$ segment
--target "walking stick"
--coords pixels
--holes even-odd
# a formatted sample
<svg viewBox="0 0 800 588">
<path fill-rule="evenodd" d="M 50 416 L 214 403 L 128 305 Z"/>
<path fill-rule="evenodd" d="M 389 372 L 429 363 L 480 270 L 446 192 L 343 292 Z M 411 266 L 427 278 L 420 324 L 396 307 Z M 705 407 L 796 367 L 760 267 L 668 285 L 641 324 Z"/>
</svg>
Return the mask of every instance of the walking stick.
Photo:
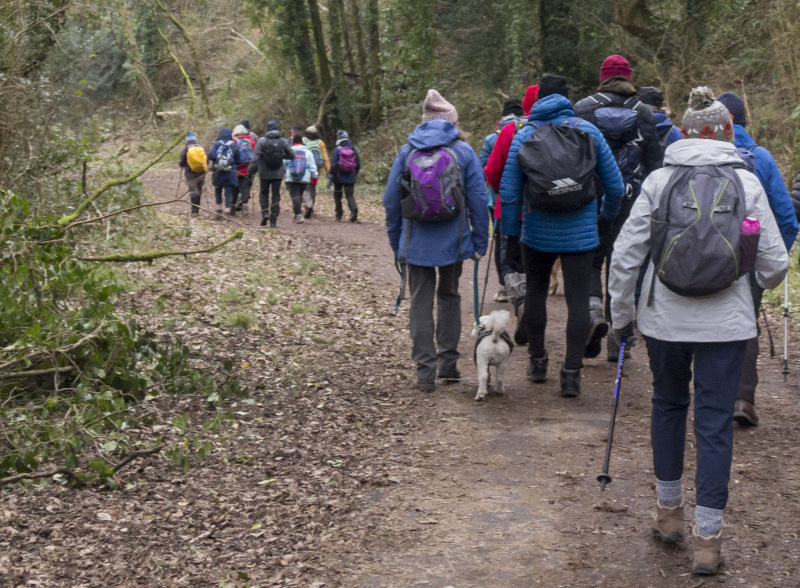
<svg viewBox="0 0 800 588">
<path fill-rule="evenodd" d="M 612 479 L 608 473 L 616 418 L 619 394 L 623 369 L 624 354 L 627 341 L 627 337 L 623 337 L 620 347 L 618 362 L 618 366 L 614 397 L 612 405 L 612 414 L 609 426 L 608 440 L 607 445 L 602 473 L 597 476 L 597 480 L 601 486 L 601 491 L 604 491 L 607 484 L 611 483 Z"/>
<path fill-rule="evenodd" d="M 774 341 L 772 335 L 770 326 L 763 306 L 761 308 L 761 313 L 764 321 L 768 336 L 770 348 L 770 357 L 774 358 L 776 354 L 775 350 Z"/>
<path fill-rule="evenodd" d="M 396 316 L 400 306 L 404 298 L 405 294 L 407 275 L 407 268 L 406 264 L 401 262 L 397 256 L 395 256 L 395 267 L 400 275 L 401 279 L 401 283 L 400 292 L 397 298 L 396 303 L 390 312 L 392 316 Z"/>
<path fill-rule="evenodd" d="M 782 372 L 785 382 L 789 373 L 788 356 L 788 332 L 789 310 L 789 301 L 788 272 L 783 284 L 785 284 L 784 291 L 784 310 L 783 314 L 784 320 L 784 359 Z"/>
<path fill-rule="evenodd" d="M 488 252 L 488 258 L 486 272 L 484 281 L 483 292 L 480 303 L 479 312 L 482 316 L 486 293 L 492 258 L 493 249 L 497 238 L 497 233 L 498 219 L 494 219 L 492 240 Z"/>
</svg>

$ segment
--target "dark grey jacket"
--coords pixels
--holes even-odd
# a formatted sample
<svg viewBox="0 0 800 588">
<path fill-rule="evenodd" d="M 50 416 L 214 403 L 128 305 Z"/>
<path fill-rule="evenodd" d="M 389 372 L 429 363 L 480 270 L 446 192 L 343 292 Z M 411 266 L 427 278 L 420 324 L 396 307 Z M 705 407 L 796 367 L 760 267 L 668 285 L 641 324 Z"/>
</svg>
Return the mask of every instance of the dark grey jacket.
<svg viewBox="0 0 800 588">
<path fill-rule="evenodd" d="M 263 155 L 265 153 L 277 143 L 282 146 L 283 152 L 282 159 L 287 160 L 293 159 L 293 153 L 287 140 L 282 138 L 279 131 L 274 130 L 266 133 L 266 135 L 258 139 L 252 162 L 248 171 L 251 176 L 255 170 L 255 166 L 258 166 L 258 172 L 260 177 L 265 180 L 282 179 L 285 172 L 285 167 L 282 163 L 281 167 L 269 169 L 266 165 Z"/>
<path fill-rule="evenodd" d="M 800 221 L 800 174 L 798 174 L 794 188 L 790 194 L 795 211 L 798 221 Z"/>
</svg>

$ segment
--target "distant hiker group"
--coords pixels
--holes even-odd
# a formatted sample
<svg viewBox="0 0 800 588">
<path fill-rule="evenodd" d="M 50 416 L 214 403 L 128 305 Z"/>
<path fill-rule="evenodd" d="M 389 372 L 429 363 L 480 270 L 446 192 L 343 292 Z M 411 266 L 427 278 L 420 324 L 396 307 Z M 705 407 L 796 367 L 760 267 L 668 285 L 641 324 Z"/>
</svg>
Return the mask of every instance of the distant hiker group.
<svg viewBox="0 0 800 588">
<path fill-rule="evenodd" d="M 330 157 L 325 143 L 313 125 L 304 130 L 295 126 L 288 140 L 281 136 L 276 121 L 269 121 L 263 138 L 251 131 L 249 121 L 243 120 L 232 131 L 227 126 L 221 129 L 208 152 L 199 144 L 195 132 L 187 133 L 185 148 L 181 154 L 179 164 L 182 169 L 190 196 L 192 215 L 199 215 L 206 170 L 210 168 L 215 192 L 216 214 L 235 216 L 238 211 L 245 217 L 249 214 L 250 193 L 256 176 L 260 179 L 259 199 L 262 228 L 275 228 L 280 213 L 281 183 L 285 181 L 292 203 L 292 222 L 301 223 L 314 214 L 319 176 L 323 168 L 327 176 L 328 187 L 333 187 L 336 220 L 342 220 L 344 214 L 342 200 L 344 195 L 350 212 L 349 221 L 355 223 L 358 218 L 358 209 L 354 194 L 354 187 L 361 168 L 360 158 L 346 131 L 338 130 L 336 145 Z"/>
<path fill-rule="evenodd" d="M 559 373 L 560 394 L 566 398 L 581 394 L 583 360 L 597 357 L 607 334 L 607 360 L 621 363 L 640 332 L 646 344 L 653 378 L 652 438 L 655 467 L 657 502 L 653 533 L 667 544 L 682 540 L 684 533 L 682 480 L 687 416 L 693 377 L 697 450 L 697 506 L 691 534 L 695 574 L 715 574 L 721 562 L 722 514 L 727 502 L 733 443 L 733 421 L 756 426 L 755 402 L 758 311 L 763 290 L 776 287 L 786 277 L 789 251 L 798 233 L 800 178 L 791 198 L 771 154 L 749 137 L 745 104 L 734 92 L 715 96 L 706 86 L 692 89 L 680 129 L 670 120 L 663 93 L 656 87 L 635 88 L 627 59 L 615 54 L 602 62 L 598 91 L 572 105 L 566 79 L 549 74 L 527 90 L 523 101 L 512 97 L 505 102 L 497 128 L 484 139 L 479 159 L 460 135 L 456 108 L 433 89 L 425 97 L 421 124 L 413 130 L 394 161 L 383 198 L 389 241 L 410 288 L 410 332 L 419 391 L 434 392 L 437 380 L 459 381 L 461 310 L 458 284 L 464 260 L 474 259 L 477 309 L 477 263 L 488 251 L 490 218 L 494 219 L 495 261 L 501 288 L 495 300 L 513 302 L 517 320 L 514 341 L 528 345 L 527 377 L 534 383 L 546 382 L 551 358 L 546 345 L 547 301 L 553 265 L 560 259 L 567 308 L 566 351 Z"/>
</svg>

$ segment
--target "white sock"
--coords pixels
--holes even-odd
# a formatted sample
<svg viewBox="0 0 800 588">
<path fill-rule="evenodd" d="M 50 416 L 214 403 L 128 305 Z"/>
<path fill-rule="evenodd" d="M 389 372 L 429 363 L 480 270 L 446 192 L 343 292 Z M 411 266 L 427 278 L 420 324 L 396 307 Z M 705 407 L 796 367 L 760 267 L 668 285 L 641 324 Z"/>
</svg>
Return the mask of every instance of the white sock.
<svg viewBox="0 0 800 588">
<path fill-rule="evenodd" d="M 659 501 L 662 506 L 669 508 L 677 506 L 681 503 L 682 497 L 682 478 L 674 481 L 667 481 L 657 480 L 657 492 Z"/>
<path fill-rule="evenodd" d="M 695 516 L 696 522 L 696 533 L 703 537 L 708 537 L 717 535 L 723 526 L 722 510 L 714 509 L 697 505 Z"/>
</svg>

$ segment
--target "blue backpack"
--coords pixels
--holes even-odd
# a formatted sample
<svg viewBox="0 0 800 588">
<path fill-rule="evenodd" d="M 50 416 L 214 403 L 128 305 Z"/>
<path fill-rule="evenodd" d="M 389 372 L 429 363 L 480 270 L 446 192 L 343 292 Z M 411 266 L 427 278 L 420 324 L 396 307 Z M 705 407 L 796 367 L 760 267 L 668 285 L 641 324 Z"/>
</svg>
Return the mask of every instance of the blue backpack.
<svg viewBox="0 0 800 588">
<path fill-rule="evenodd" d="M 215 167 L 216 171 L 228 172 L 232 171 L 234 167 L 233 141 L 227 141 L 225 142 L 221 142 L 217 148 Z"/>
<path fill-rule="evenodd" d="M 754 154 L 750 149 L 743 147 L 737 147 L 738 154 L 744 162 L 746 168 L 750 173 L 755 173 L 755 168 L 756 160 Z"/>
<path fill-rule="evenodd" d="M 251 163 L 253 159 L 253 155 L 252 146 L 249 139 L 245 138 L 239 138 L 237 141 L 237 149 L 239 153 L 239 164 L 247 164 Z"/>
<path fill-rule="evenodd" d="M 590 121 L 600 130 L 607 142 L 617 163 L 626 187 L 626 197 L 635 198 L 640 192 L 642 179 L 640 171 L 641 153 L 641 148 L 639 144 L 641 138 L 638 127 L 638 113 L 635 109 L 641 102 L 634 96 L 630 97 L 621 106 L 613 105 L 610 99 L 601 92 L 589 98 L 602 105 L 593 113 Z"/>
<path fill-rule="evenodd" d="M 294 181 L 302 181 L 305 175 L 307 168 L 307 163 L 305 151 L 301 150 L 294 150 L 294 156 L 289 169 L 290 171 L 290 175 Z"/>
</svg>

